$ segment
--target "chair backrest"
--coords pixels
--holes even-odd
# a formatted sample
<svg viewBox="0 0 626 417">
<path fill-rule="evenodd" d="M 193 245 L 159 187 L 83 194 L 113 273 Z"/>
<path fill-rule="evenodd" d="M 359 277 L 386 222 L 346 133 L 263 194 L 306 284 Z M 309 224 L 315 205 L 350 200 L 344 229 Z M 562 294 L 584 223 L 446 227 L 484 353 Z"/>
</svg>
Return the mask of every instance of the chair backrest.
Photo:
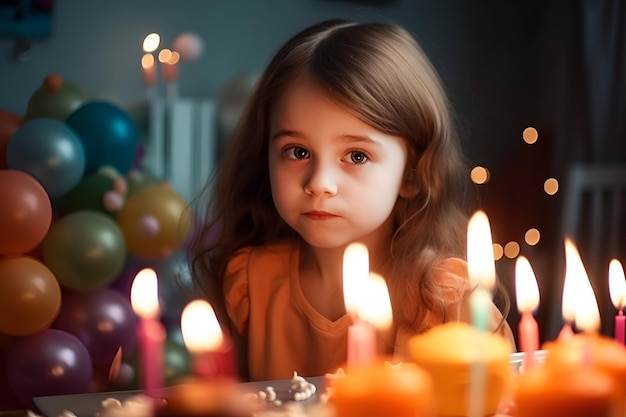
<svg viewBox="0 0 626 417">
<path fill-rule="evenodd" d="M 624 264 L 626 260 L 626 164 L 575 164 L 570 167 L 565 185 L 561 221 L 562 241 L 567 236 L 572 238 L 579 251 L 598 301 L 602 322 L 602 333 L 609 335 L 613 332 L 613 320 L 616 310 L 611 301 L 608 284 L 608 266 L 611 258 L 617 258 Z M 562 294 L 562 285 L 564 278 L 564 267 L 562 273 L 554 282 L 560 282 L 561 288 L 554 293 Z M 561 299 L 557 303 L 560 316 Z"/>
</svg>

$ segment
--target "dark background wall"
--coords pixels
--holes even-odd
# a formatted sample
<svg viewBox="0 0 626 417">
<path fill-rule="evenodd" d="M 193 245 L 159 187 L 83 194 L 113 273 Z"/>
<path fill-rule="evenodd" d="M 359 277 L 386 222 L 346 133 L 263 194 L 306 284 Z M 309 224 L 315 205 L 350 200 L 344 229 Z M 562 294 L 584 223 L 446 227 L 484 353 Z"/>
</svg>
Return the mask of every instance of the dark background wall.
<svg viewBox="0 0 626 417">
<path fill-rule="evenodd" d="M 389 20 L 401 24 L 415 34 L 441 74 L 456 110 L 465 150 L 470 163 L 489 167 L 492 181 L 479 188 L 482 204 L 490 216 L 495 241 L 504 244 L 513 240 L 521 243 L 521 251 L 531 259 L 540 283 L 542 302 L 538 314 L 543 338 L 552 338 L 554 326 L 544 326 L 549 310 L 561 300 L 552 293 L 552 282 L 558 279 L 554 259 L 562 256 L 558 224 L 560 205 L 559 196 L 548 197 L 542 190 L 544 179 L 553 176 L 559 177 L 573 157 L 571 144 L 567 142 L 569 114 L 564 103 L 576 103 L 582 87 L 571 80 L 579 78 L 582 70 L 581 3 L 533 0 L 517 1 L 416 0 L 344 1 L 322 0 L 55 0 L 52 35 L 46 40 L 35 40 L 25 62 L 14 59 L 14 38 L 0 38 L 0 108 L 23 115 L 29 99 L 47 74 L 56 73 L 99 97 L 108 99 L 130 109 L 146 100 L 140 70 L 143 38 L 150 32 L 160 32 L 163 47 L 170 47 L 175 37 L 184 32 L 194 32 L 204 40 L 204 53 L 196 62 L 182 62 L 179 86 L 180 96 L 217 98 L 229 80 L 241 75 L 260 72 L 276 49 L 295 32 L 322 19 L 341 17 L 362 20 Z M 506 288 L 513 290 L 513 260 L 505 258 L 498 262 L 498 271 Z M 523 233 L 532 226 L 542 231 L 542 241 L 532 248 L 523 243 Z M 522 130 L 529 126 L 539 129 L 539 142 L 531 146 L 522 142 Z M 518 319 L 514 304 L 508 320 L 514 328 Z"/>
</svg>

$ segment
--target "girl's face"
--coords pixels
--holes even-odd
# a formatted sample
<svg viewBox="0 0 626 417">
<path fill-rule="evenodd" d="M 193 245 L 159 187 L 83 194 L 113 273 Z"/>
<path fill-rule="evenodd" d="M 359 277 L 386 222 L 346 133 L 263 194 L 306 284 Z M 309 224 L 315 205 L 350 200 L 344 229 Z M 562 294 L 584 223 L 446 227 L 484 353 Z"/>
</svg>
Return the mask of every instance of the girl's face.
<svg viewBox="0 0 626 417">
<path fill-rule="evenodd" d="M 281 217 L 311 245 L 320 248 L 339 248 L 356 241 L 372 244 L 388 238 L 391 230 L 391 214 L 402 187 L 407 155 L 406 147 L 402 138 L 385 134 L 358 119 L 346 108 L 332 99 L 310 81 L 302 79 L 293 84 L 275 103 L 270 114 L 269 167 L 272 195 L 277 210 Z"/>
</svg>

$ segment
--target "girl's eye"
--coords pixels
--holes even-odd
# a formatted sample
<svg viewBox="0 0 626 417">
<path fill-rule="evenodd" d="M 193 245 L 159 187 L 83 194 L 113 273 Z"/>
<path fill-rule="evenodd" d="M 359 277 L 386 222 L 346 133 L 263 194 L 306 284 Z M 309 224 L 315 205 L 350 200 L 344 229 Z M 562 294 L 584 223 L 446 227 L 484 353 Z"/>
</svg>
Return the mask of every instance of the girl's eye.
<svg viewBox="0 0 626 417">
<path fill-rule="evenodd" d="M 367 155 L 364 152 L 360 151 L 350 151 L 346 156 L 346 161 L 357 165 L 364 164 L 368 159 Z"/>
<path fill-rule="evenodd" d="M 285 155 L 286 155 L 291 159 L 295 159 L 299 160 L 301 159 L 305 159 L 309 157 L 309 153 L 307 149 L 302 147 L 297 146 L 293 146 L 285 150 Z"/>
</svg>

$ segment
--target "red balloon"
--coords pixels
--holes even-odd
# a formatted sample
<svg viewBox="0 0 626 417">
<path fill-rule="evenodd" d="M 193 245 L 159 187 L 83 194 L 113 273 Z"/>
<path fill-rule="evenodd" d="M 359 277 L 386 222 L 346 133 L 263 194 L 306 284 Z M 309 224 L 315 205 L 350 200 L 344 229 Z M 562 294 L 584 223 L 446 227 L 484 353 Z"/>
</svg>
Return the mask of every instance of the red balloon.
<svg viewBox="0 0 626 417">
<path fill-rule="evenodd" d="M 6 150 L 9 140 L 17 130 L 24 122 L 24 118 L 8 111 L 0 109 L 0 169 L 7 169 Z"/>
<path fill-rule="evenodd" d="M 42 185 L 33 176 L 18 170 L 6 169 L 0 171 L 0 254 L 10 255 L 23 254 L 30 252 L 42 242 L 49 230 L 52 219 L 52 209 L 50 200 Z"/>
</svg>

